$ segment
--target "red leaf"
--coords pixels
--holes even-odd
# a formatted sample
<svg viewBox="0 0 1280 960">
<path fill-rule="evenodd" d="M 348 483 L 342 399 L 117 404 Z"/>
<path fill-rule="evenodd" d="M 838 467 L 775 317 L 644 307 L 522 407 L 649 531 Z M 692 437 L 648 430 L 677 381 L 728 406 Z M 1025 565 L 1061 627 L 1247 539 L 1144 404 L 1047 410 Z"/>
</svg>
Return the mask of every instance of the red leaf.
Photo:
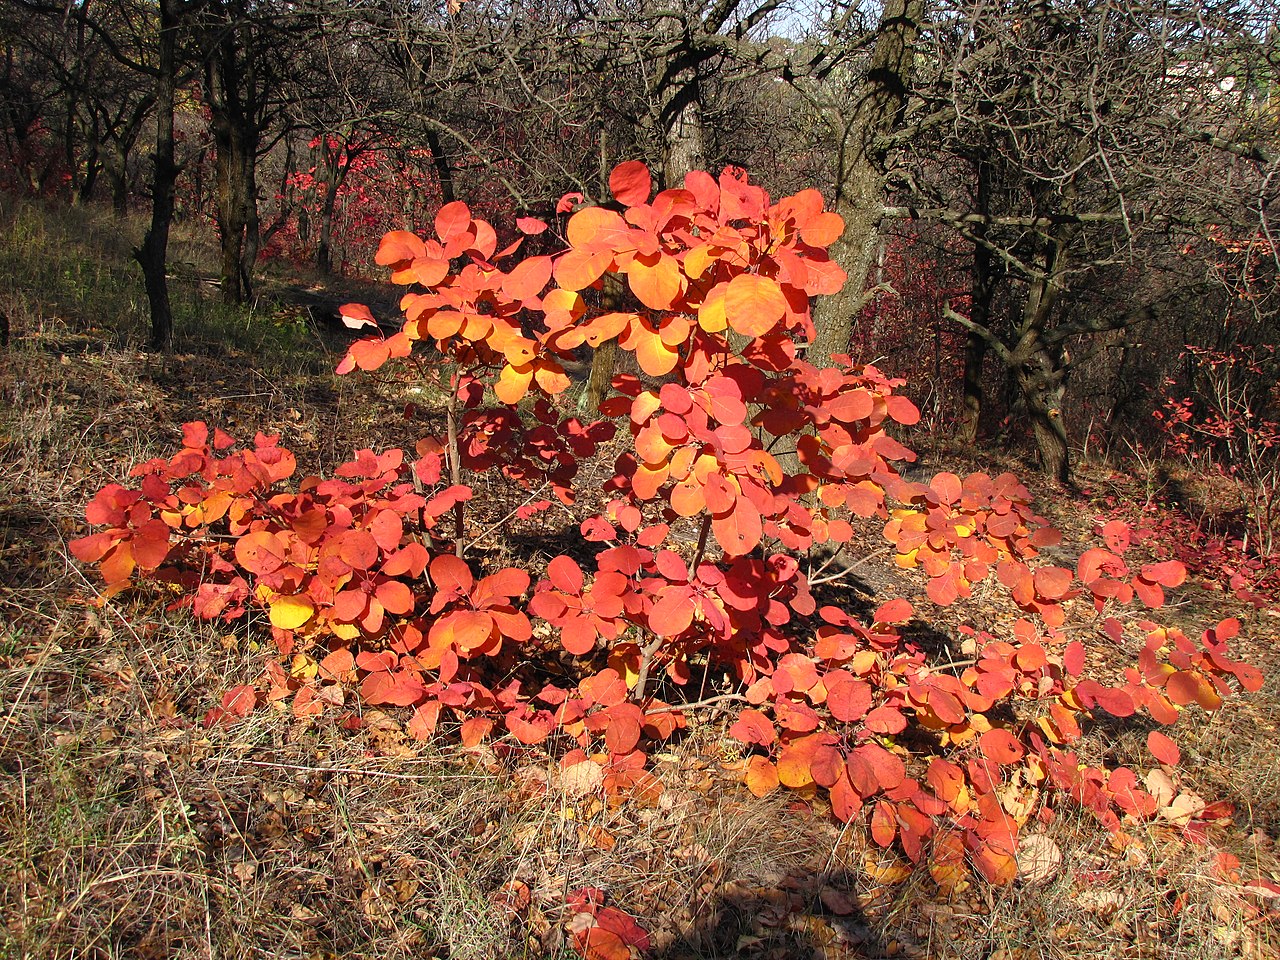
<svg viewBox="0 0 1280 960">
<path fill-rule="evenodd" d="M 1148 749 L 1159 762 L 1172 766 L 1177 765 L 1180 759 L 1180 749 L 1170 738 L 1158 731 L 1153 730 L 1148 733 L 1147 742 Z"/>
<path fill-rule="evenodd" d="M 1128 524 L 1118 519 L 1110 521 L 1102 527 L 1101 533 L 1109 549 L 1117 554 L 1123 554 L 1128 548 L 1130 544 L 1130 528 Z"/>
<path fill-rule="evenodd" d="M 872 687 L 865 682 L 857 679 L 845 670 L 838 670 L 827 674 L 823 681 L 827 689 L 827 705 L 833 717 L 842 722 L 855 722 L 863 718 L 871 708 L 872 700 Z"/>
<path fill-rule="evenodd" d="M 1187 671 L 1178 671 L 1169 676 L 1164 688 L 1165 693 L 1174 704 L 1184 706 L 1196 701 L 1202 680 L 1198 674 Z"/>
<path fill-rule="evenodd" d="M 509 731 L 521 742 L 527 745 L 533 745 L 541 742 L 547 738 L 555 726 L 554 718 L 548 711 L 540 710 L 529 717 L 520 716 L 517 712 L 508 713 L 505 718 L 505 723 Z"/>
<path fill-rule="evenodd" d="M 349 530 L 337 538 L 338 556 L 354 570 L 368 570 L 378 560 L 379 548 L 375 537 L 366 530 Z"/>
<path fill-rule="evenodd" d="M 434 222 L 435 229 L 440 239 L 446 241 L 466 233 L 470 228 L 472 221 L 471 213 L 466 204 L 460 201 L 454 201 L 441 207 L 436 216 Z"/>
<path fill-rule="evenodd" d="M 647 166 L 642 162 L 633 160 L 621 163 L 612 170 L 609 177 L 610 190 L 616 200 L 625 206 L 634 206 L 645 203 L 648 199 L 652 188 L 652 179 Z"/>
<path fill-rule="evenodd" d="M 738 719 L 729 729 L 728 734 L 744 743 L 755 744 L 767 747 L 773 744 L 777 738 L 776 728 L 766 715 L 759 711 L 752 709 L 744 709 L 740 714 Z"/>
<path fill-rule="evenodd" d="M 557 203 L 556 214 L 563 214 L 572 212 L 577 204 L 584 202 L 585 198 L 583 194 L 579 192 L 570 192 L 563 195 Z"/>
<path fill-rule="evenodd" d="M 624 703 L 608 708 L 605 712 L 609 720 L 604 732 L 605 743 L 611 753 L 616 755 L 629 753 L 639 742 L 643 720 L 643 712 L 637 704 Z"/>
<path fill-rule="evenodd" d="M 1070 570 L 1058 567 L 1042 567 L 1034 570 L 1034 583 L 1036 590 L 1042 597 L 1052 600 L 1061 600 L 1068 592 L 1074 576 Z"/>
<path fill-rule="evenodd" d="M 865 797 L 877 789 L 891 790 L 901 784 L 905 778 L 905 766 L 902 760 L 887 750 L 873 743 L 867 743 L 859 746 L 849 755 L 850 779 Z M 859 771 L 859 776 L 854 776 L 854 764 L 865 764 L 865 771 Z M 873 789 L 861 789 L 872 785 Z M 869 771 L 870 780 L 866 779 Z"/>
<path fill-rule="evenodd" d="M 913 605 L 904 598 L 895 598 L 879 606 L 875 613 L 875 622 L 887 624 L 899 624 L 908 622 L 913 614 Z"/>
<path fill-rule="evenodd" d="M 1002 728 L 992 728 L 981 735 L 979 742 L 980 749 L 985 756 L 994 761 L 1001 764 L 1008 764 L 1015 763 L 1023 757 L 1025 751 L 1022 745 L 1009 731 Z"/>
<path fill-rule="evenodd" d="M 1097 689 L 1094 693 L 1098 705 L 1114 716 L 1121 718 L 1131 716 L 1136 712 L 1136 708 L 1130 695 L 1124 691 L 1106 687 Z"/>
<path fill-rule="evenodd" d="M 1186 577 L 1186 568 L 1181 562 L 1173 560 L 1160 563 L 1142 566 L 1141 579 L 1170 588 L 1176 588 L 1184 582 Z"/>
<path fill-rule="evenodd" d="M 473 577 L 469 568 L 465 562 L 454 554 L 441 554 L 432 560 L 429 568 L 431 579 L 437 589 L 443 593 L 456 596 L 469 595 L 473 582 Z"/>
<path fill-rule="evenodd" d="M 691 625 L 696 607 L 689 586 L 670 585 L 660 589 L 659 595 L 649 613 L 649 627 L 658 637 L 675 637 L 682 633 Z"/>
<path fill-rule="evenodd" d="M 239 685 L 228 691 L 223 697 L 220 706 L 209 711 L 204 718 L 204 726 L 207 728 L 220 723 L 225 725 L 244 718 L 252 711 L 257 702 L 257 692 L 252 685 Z"/>
<path fill-rule="evenodd" d="M 1074 677 L 1081 676 L 1085 663 L 1086 653 L 1084 645 L 1079 641 L 1072 641 L 1066 647 L 1063 657 L 1063 666 L 1067 674 Z"/>
</svg>

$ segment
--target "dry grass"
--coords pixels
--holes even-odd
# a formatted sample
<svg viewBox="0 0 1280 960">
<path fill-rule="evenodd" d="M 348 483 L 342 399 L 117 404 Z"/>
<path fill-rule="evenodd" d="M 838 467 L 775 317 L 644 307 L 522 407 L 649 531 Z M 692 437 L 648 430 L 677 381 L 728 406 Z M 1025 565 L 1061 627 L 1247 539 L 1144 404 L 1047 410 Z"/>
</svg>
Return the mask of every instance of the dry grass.
<svg viewBox="0 0 1280 960">
<path fill-rule="evenodd" d="M 860 828 L 837 829 L 818 802 L 754 799 L 738 784 L 737 752 L 711 722 L 655 761 L 667 789 L 653 806 L 567 799 L 548 760 L 534 753 L 503 757 L 405 741 L 397 716 L 367 711 L 361 732 L 261 709 L 235 727 L 204 729 L 202 717 L 228 687 L 256 679 L 267 655 L 252 624 L 210 627 L 169 612 L 156 594 L 94 606 L 95 589 L 65 552 L 89 495 L 132 463 L 170 448 L 181 422 L 198 416 L 245 435 L 259 428 L 282 433 L 309 469 L 318 469 L 362 446 L 404 441 L 412 426 L 380 417 L 392 386 L 331 377 L 320 341 L 270 332 L 272 311 L 238 314 L 198 303 L 254 342 L 193 339 L 170 359 L 138 354 L 141 326 L 118 230 L 82 211 L 60 219 L 26 206 L 0 209 L 12 228 L 0 258 L 0 307 L 8 311 L 18 337 L 0 367 L 0 957 L 566 958 L 564 894 L 581 886 L 598 885 L 654 935 L 654 955 L 667 958 L 947 957 L 968 960 L 1028 958 L 1276 957 L 1275 907 L 1215 878 L 1212 857 L 1221 849 L 1241 857 L 1243 877 L 1276 877 L 1280 775 L 1273 755 L 1280 700 L 1273 652 L 1275 619 L 1248 614 L 1258 657 L 1271 660 L 1268 687 L 1241 710 L 1191 724 L 1182 732 L 1187 787 L 1238 803 L 1234 824 L 1215 826 L 1201 845 L 1166 824 L 1134 825 L 1131 845 L 1118 846 L 1088 818 L 1064 815 L 1045 827 L 1064 854 L 1064 866 L 1041 882 L 995 891 L 977 880 L 945 897 L 925 870 L 907 872 L 869 852 Z M 1120 725 L 1086 746 L 1094 756 L 1140 760 L 1142 730 Z M 511 911 L 502 891 L 514 882 L 531 889 L 529 906 Z M 24 244 L 35 244 L 37 267 L 18 263 Z"/>
</svg>

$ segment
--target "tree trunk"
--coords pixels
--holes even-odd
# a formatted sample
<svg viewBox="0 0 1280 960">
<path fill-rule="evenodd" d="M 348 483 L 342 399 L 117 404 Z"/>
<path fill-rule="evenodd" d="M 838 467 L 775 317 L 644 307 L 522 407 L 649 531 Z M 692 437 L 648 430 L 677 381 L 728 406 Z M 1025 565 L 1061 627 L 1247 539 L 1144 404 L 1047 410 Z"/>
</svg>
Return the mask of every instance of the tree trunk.
<svg viewBox="0 0 1280 960">
<path fill-rule="evenodd" d="M 431 157 L 432 165 L 436 172 L 441 192 L 442 205 L 455 201 L 455 194 L 452 168 L 448 156 L 444 151 L 438 132 L 433 129 L 427 129 L 426 138 Z"/>
<path fill-rule="evenodd" d="M 1071 468 L 1067 435 L 1061 411 L 1065 385 L 1064 372 L 1057 357 L 1045 347 L 1039 345 L 1016 371 L 1017 381 L 1026 405 L 1042 470 L 1062 483 L 1069 483 Z"/>
<path fill-rule="evenodd" d="M 244 53 L 237 25 L 214 12 L 206 29 L 214 44 L 206 53 L 205 91 L 211 114 L 210 124 L 215 151 L 215 221 L 220 232 L 222 300 L 230 305 L 244 303 L 252 296 L 252 275 L 257 253 L 256 153 L 258 145 L 258 129 L 253 107 L 256 81 L 253 57 Z"/>
<path fill-rule="evenodd" d="M 988 349 L 987 339 L 971 329 L 966 336 L 962 385 L 962 402 L 957 437 L 963 443 L 972 444 L 977 441 L 985 398 L 983 368 Z M 974 228 L 975 241 L 972 261 L 970 318 L 973 323 L 985 329 L 989 329 L 996 283 L 992 253 L 984 243 L 986 228 L 980 224 Z M 990 164 L 980 159 L 978 163 L 975 202 L 976 212 L 984 216 L 990 214 Z"/>
<path fill-rule="evenodd" d="M 114 150 L 104 168 L 110 185 L 113 213 L 118 217 L 124 217 L 128 211 L 128 192 L 127 159 Z"/>
<path fill-rule="evenodd" d="M 869 69 L 856 91 L 851 112 L 832 110 L 826 119 L 837 135 L 838 167 L 834 208 L 845 220 L 845 231 L 830 249 L 831 257 L 844 268 L 849 278 L 840 293 L 820 299 L 814 313 L 816 335 L 806 357 L 817 366 L 828 366 L 831 356 L 848 352 L 853 322 L 866 303 L 865 285 L 876 256 L 884 196 L 884 172 L 885 150 L 879 141 L 901 124 L 913 68 L 914 49 L 925 0 L 887 0 L 879 27 Z"/>
<path fill-rule="evenodd" d="M 957 429 L 957 439 L 968 446 L 976 443 L 978 439 L 981 417 L 985 402 L 983 371 L 988 346 L 985 338 L 970 331 L 966 337 L 964 349 L 964 363 L 962 381 L 962 393 L 960 417 Z"/>
<path fill-rule="evenodd" d="M 1044 335 L 1061 292 L 1060 285 L 1066 262 L 1066 248 L 1073 231 L 1068 228 L 1045 240 L 1035 263 L 1038 275 L 1030 281 L 1027 299 L 1024 305 L 1019 340 L 1009 359 L 1030 420 L 1042 470 L 1063 483 L 1069 483 L 1071 467 L 1062 407 L 1066 373 L 1060 349 L 1046 345 Z"/>
<path fill-rule="evenodd" d="M 336 210 L 336 202 L 342 179 L 341 170 L 341 161 L 342 151 L 340 147 L 330 150 L 326 139 L 322 135 L 321 152 L 325 175 L 325 191 L 322 200 L 320 225 L 315 264 L 318 271 L 323 275 L 329 275 L 332 271 L 332 254 L 331 249 L 334 217 Z"/>
<path fill-rule="evenodd" d="M 245 237 L 241 248 L 240 275 L 243 302 L 252 301 L 254 296 L 256 264 L 261 247 L 261 224 L 257 190 L 257 135 L 246 145 L 242 143 L 242 153 L 244 189 L 242 194 L 244 201 Z"/>
<path fill-rule="evenodd" d="M 159 0 L 158 5 L 160 23 L 156 91 L 156 147 L 153 161 L 152 208 L 150 225 L 140 247 L 133 253 L 143 272 L 151 319 L 150 347 L 167 351 L 172 348 L 173 324 L 166 277 L 168 237 L 174 209 L 175 186 L 179 170 L 175 160 L 174 114 L 177 82 L 177 36 L 179 25 L 175 0 Z"/>
<path fill-rule="evenodd" d="M 665 134 L 662 177 L 664 187 L 671 188 L 680 186 L 688 172 L 704 169 L 707 163 L 706 130 L 702 115 L 700 86 L 695 73 L 680 90 L 669 105 L 669 116 L 664 115 Z"/>
<path fill-rule="evenodd" d="M 618 339 L 615 337 L 603 343 L 593 352 L 587 387 L 581 408 L 583 412 L 593 416 L 598 414 L 600 404 L 605 400 L 609 393 L 619 350 Z M 603 278 L 601 297 L 601 313 L 615 312 L 623 310 L 624 289 L 620 276 L 607 272 Z"/>
<path fill-rule="evenodd" d="M 242 135 L 235 120 L 222 111 L 216 111 L 212 125 L 215 150 L 215 177 L 216 189 L 215 220 L 220 233 L 221 260 L 220 274 L 223 301 L 229 304 L 243 303 L 249 295 L 244 274 L 245 247 L 249 226 L 248 208 L 252 188 L 247 178 L 252 175 L 246 166 Z"/>
</svg>

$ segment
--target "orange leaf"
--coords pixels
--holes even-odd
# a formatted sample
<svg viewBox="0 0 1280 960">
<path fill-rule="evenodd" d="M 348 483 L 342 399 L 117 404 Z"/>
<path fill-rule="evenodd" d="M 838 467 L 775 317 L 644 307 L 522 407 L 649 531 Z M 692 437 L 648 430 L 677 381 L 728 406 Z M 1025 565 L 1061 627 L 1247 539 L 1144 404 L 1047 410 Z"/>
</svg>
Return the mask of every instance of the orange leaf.
<svg viewBox="0 0 1280 960">
<path fill-rule="evenodd" d="M 740 274 L 730 281 L 725 291 L 725 313 L 728 324 L 737 332 L 745 336 L 756 337 L 769 331 L 785 314 L 787 303 L 781 288 L 775 280 L 751 274 Z"/>
<path fill-rule="evenodd" d="M 553 266 L 552 259 L 546 255 L 523 260 L 512 269 L 502 281 L 502 293 L 515 302 L 529 300 L 538 296 L 551 278 Z"/>
<path fill-rule="evenodd" d="M 683 279 L 678 260 L 667 254 L 659 252 L 650 255 L 637 254 L 627 268 L 628 283 L 632 292 L 643 305 L 655 310 L 669 310 L 682 293 Z"/>
<path fill-rule="evenodd" d="M 495 625 L 491 616 L 483 611 L 459 610 L 445 616 L 433 624 L 430 632 L 431 646 L 444 645 L 453 646 L 463 651 L 470 651 L 483 646 L 491 639 L 495 631 Z"/>
<path fill-rule="evenodd" d="M 608 268 L 612 260 L 612 254 L 606 251 L 579 249 L 570 249 L 555 262 L 554 276 L 559 287 L 566 291 L 576 291 L 584 289 L 595 283 Z"/>
<path fill-rule="evenodd" d="M 348 648 L 342 647 L 326 655 L 318 664 L 318 675 L 321 679 L 334 681 L 345 679 L 348 674 L 355 669 L 355 658 Z"/>
<path fill-rule="evenodd" d="M 384 235 L 380 243 L 374 261 L 381 266 L 388 266 L 426 256 L 427 250 L 422 240 L 408 231 L 391 231 Z"/>
<path fill-rule="evenodd" d="M 389 580 L 378 585 L 375 596 L 387 612 L 396 615 L 408 614 L 413 610 L 415 603 L 414 595 L 408 586 L 402 582 L 395 580 Z"/>
<path fill-rule="evenodd" d="M 365 326 L 377 327 L 375 319 L 367 306 L 356 303 L 343 304 L 339 309 L 339 314 L 344 325 L 351 329 L 360 329 Z"/>
<path fill-rule="evenodd" d="M 460 737 L 463 746 L 469 748 L 477 746 L 493 729 L 494 723 L 492 719 L 485 717 L 472 717 L 461 724 Z"/>
<path fill-rule="evenodd" d="M 810 246 L 826 248 L 843 234 L 845 224 L 841 216 L 833 212 L 824 212 L 813 219 L 800 228 L 801 239 Z"/>
<path fill-rule="evenodd" d="M 236 541 L 235 554 L 237 563 L 248 572 L 258 575 L 269 574 L 279 569 L 286 557 L 286 550 L 284 544 L 277 535 L 269 531 L 259 531 L 250 532 Z"/>
<path fill-rule="evenodd" d="M 575 248 L 594 246 L 598 248 L 606 246 L 610 249 L 617 249 L 613 241 L 627 238 L 628 228 L 621 215 L 614 211 L 599 207 L 586 207 L 576 213 L 570 218 L 566 227 L 566 233 L 569 244 Z"/>
<path fill-rule="evenodd" d="M 871 821 L 871 831 L 873 840 L 878 846 L 887 847 L 891 844 L 897 831 L 892 805 L 885 801 L 880 801 L 876 804 Z"/>
<path fill-rule="evenodd" d="M 647 327 L 636 339 L 635 351 L 637 361 L 641 369 L 650 376 L 661 377 L 674 369 L 679 360 L 679 353 L 674 347 L 667 345 L 656 331 L 650 331 Z"/>
<path fill-rule="evenodd" d="M 575 938 L 575 944 L 585 960 L 630 960 L 631 950 L 617 934 L 600 926 L 592 926 L 581 936 Z"/>
<path fill-rule="evenodd" d="M 815 750 L 819 743 L 817 736 L 807 736 L 792 742 L 782 748 L 777 765 L 778 780 L 785 786 L 793 788 L 803 788 L 815 783 L 811 769 Z"/>
<path fill-rule="evenodd" d="M 744 778 L 747 787 L 755 796 L 763 798 L 777 788 L 780 782 L 777 768 L 766 758 L 758 755 L 750 757 L 747 763 Z"/>
<path fill-rule="evenodd" d="M 502 403 L 514 406 L 526 395 L 529 385 L 533 378 L 534 364 L 525 364 L 520 367 L 509 365 L 504 365 L 498 380 L 494 386 L 494 394 Z"/>
</svg>

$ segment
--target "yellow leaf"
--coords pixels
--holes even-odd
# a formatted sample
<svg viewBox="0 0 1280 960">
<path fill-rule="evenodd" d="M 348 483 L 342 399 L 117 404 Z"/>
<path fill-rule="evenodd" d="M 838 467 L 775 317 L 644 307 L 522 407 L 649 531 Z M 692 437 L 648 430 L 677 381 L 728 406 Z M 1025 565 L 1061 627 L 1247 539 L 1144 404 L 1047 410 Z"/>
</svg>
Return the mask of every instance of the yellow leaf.
<svg viewBox="0 0 1280 960">
<path fill-rule="evenodd" d="M 360 635 L 360 629 L 355 623 L 346 623 L 334 620 L 329 622 L 328 629 L 334 636 L 342 640 L 356 640 Z"/>
<path fill-rule="evenodd" d="M 525 395 L 533 376 L 533 366 L 530 362 L 518 368 L 507 364 L 502 370 L 498 381 L 494 387 L 495 394 L 501 402 L 510 405 L 516 405 Z"/>
<path fill-rule="evenodd" d="M 300 627 L 310 619 L 314 612 L 314 606 L 308 597 L 301 595 L 278 596 L 270 603 L 270 621 L 272 625 L 280 629 L 291 630 Z"/>
<path fill-rule="evenodd" d="M 725 285 L 722 284 L 712 289 L 698 310 L 698 323 L 703 330 L 709 333 L 717 333 L 726 329 L 728 325 L 724 295 Z"/>
<path fill-rule="evenodd" d="M 297 679 L 309 680 L 315 677 L 318 672 L 318 665 L 314 660 L 304 654 L 296 654 L 292 660 L 290 670 L 290 675 Z"/>
<path fill-rule="evenodd" d="M 869 674 L 876 668 L 878 661 L 878 657 L 873 651 L 863 650 L 855 654 L 849 664 L 850 669 L 856 676 L 865 676 Z"/>
<path fill-rule="evenodd" d="M 608 661 L 608 666 L 615 670 L 623 680 L 628 689 L 633 689 L 639 679 L 639 666 L 641 658 L 640 648 L 635 644 L 620 644 L 610 655 Z"/>
<path fill-rule="evenodd" d="M 891 885 L 899 883 L 907 879 L 913 873 L 910 865 L 901 861 L 890 859 L 881 860 L 880 855 L 869 851 L 864 857 L 864 870 L 871 879 L 880 884 Z"/>
</svg>

